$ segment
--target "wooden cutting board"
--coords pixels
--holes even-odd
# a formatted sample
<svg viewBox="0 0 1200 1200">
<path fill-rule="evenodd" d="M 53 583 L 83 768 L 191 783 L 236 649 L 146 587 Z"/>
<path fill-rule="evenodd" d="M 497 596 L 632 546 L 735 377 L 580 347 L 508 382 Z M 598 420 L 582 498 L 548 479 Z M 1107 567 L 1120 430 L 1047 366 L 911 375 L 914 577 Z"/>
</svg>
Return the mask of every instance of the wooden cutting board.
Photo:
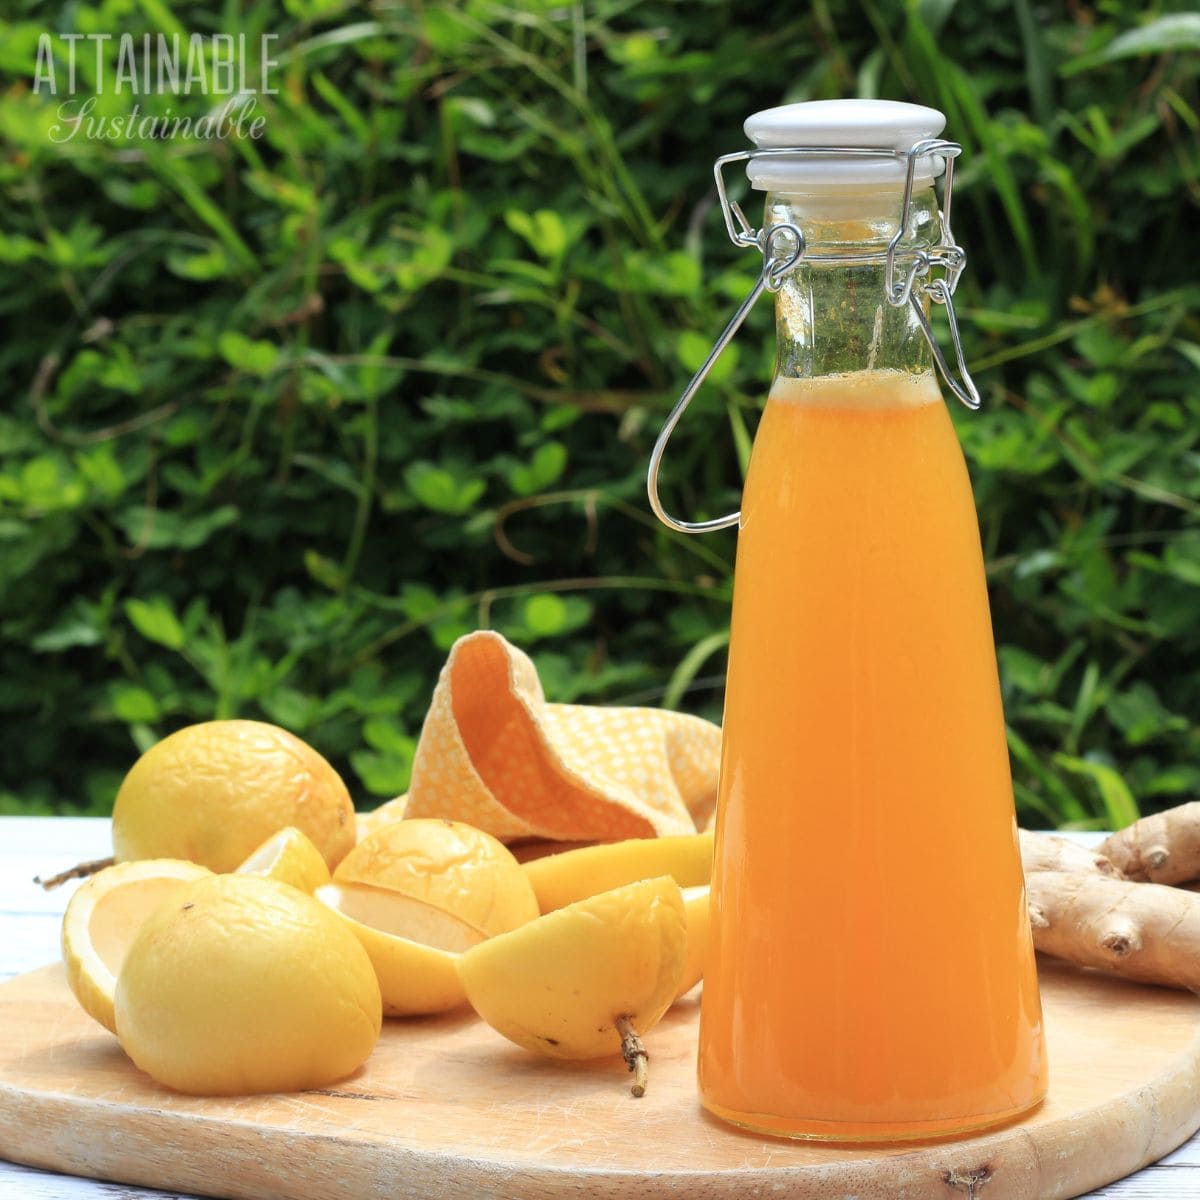
<svg viewBox="0 0 1200 1200">
<path fill-rule="evenodd" d="M 219 1100 L 182 1097 L 160 1088 L 130 1065 L 117 1044 L 76 1006 L 59 967 L 48 967 L 0 985 L 0 1157 L 70 1173 L 250 1200 L 365 1200 L 383 1197 L 547 1200 L 552 1197 L 763 1197 L 877 1200 L 1053 1200 L 1086 1192 L 1155 1160 L 1187 1139 L 1200 1122 L 1200 999 L 1189 993 L 1129 985 L 1063 966 L 1043 963 L 1042 980 L 1053 1083 L 1047 1103 L 1021 1123 L 965 1141 L 847 1149 L 741 1134 L 706 1116 L 697 1104 L 694 1080 L 696 998 L 679 1003 L 648 1039 L 652 1057 L 649 1093 L 632 1099 L 621 1061 L 569 1066 L 540 1060 L 513 1047 L 468 1014 L 387 1024 L 367 1068 L 337 1087 L 299 1094 Z"/>
</svg>

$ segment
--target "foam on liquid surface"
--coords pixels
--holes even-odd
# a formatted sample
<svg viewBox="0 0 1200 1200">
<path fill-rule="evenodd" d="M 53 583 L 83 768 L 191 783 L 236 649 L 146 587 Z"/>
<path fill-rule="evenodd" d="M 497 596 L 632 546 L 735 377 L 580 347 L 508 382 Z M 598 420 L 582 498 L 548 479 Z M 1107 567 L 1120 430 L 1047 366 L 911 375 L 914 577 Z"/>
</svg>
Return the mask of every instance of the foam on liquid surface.
<svg viewBox="0 0 1200 1200">
<path fill-rule="evenodd" d="M 770 400 L 821 409 L 875 410 L 921 407 L 941 401 L 941 395 L 932 371 L 918 374 L 892 369 L 862 371 L 805 378 L 777 377 L 771 390 Z"/>
</svg>

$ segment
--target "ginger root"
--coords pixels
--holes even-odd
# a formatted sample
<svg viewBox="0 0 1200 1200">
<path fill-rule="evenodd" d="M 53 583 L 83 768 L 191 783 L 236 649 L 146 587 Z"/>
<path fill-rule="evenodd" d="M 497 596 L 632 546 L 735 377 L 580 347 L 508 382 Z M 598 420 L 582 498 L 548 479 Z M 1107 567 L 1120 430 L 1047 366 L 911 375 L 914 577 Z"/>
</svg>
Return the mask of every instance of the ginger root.
<svg viewBox="0 0 1200 1200">
<path fill-rule="evenodd" d="M 1034 944 L 1039 952 L 1143 982 L 1200 991 L 1200 801 L 1142 818 L 1108 837 L 1098 846 L 1090 849 L 1053 835 L 1020 830 L 1020 844 Z"/>
<path fill-rule="evenodd" d="M 1035 946 L 1039 951 L 1085 966 L 1099 968 L 1131 980 L 1200 991 L 1200 895 L 1186 890 L 1150 883 L 1132 882 L 1094 872 L 1034 870 L 1027 875 L 1027 899 Z"/>
<path fill-rule="evenodd" d="M 1177 884 L 1200 879 L 1200 802 L 1192 802 L 1141 819 L 1109 836 L 1098 849 L 1127 879 L 1164 884 Z"/>
<path fill-rule="evenodd" d="M 1107 875 L 1119 879 L 1124 877 L 1119 869 L 1099 850 L 1089 848 L 1056 835 L 1020 829 L 1019 836 L 1022 865 L 1027 876 L 1036 871 L 1077 872 Z"/>
</svg>

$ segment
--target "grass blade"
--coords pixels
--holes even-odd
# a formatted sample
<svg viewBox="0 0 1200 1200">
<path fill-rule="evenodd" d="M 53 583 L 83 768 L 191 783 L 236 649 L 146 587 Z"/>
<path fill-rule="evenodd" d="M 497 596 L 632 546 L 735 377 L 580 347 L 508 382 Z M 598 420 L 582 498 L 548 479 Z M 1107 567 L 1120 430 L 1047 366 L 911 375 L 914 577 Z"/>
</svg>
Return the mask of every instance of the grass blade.
<svg viewBox="0 0 1200 1200">
<path fill-rule="evenodd" d="M 679 663 L 672 674 L 662 698 L 662 707 L 668 709 L 677 709 L 683 697 L 698 674 L 700 669 L 710 656 L 728 644 L 730 635 L 727 629 L 711 634 L 697 642 Z"/>
</svg>

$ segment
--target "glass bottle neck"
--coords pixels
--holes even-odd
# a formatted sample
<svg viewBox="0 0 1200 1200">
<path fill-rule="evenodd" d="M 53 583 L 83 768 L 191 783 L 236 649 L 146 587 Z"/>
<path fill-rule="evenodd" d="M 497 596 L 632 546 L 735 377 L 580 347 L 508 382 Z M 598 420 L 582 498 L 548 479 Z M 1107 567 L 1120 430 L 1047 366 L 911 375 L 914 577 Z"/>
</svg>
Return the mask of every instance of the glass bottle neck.
<svg viewBox="0 0 1200 1200">
<path fill-rule="evenodd" d="M 931 369 L 930 349 L 910 303 L 894 307 L 887 299 L 886 249 L 897 228 L 901 203 L 899 192 L 817 195 L 771 194 L 767 196 L 765 225 L 791 223 L 803 231 L 807 248 L 799 265 L 786 277 L 776 296 L 777 376 L 801 378 L 873 369 L 924 373 Z M 896 279 L 903 281 L 907 251 L 938 242 L 938 208 L 932 186 L 914 192 L 908 228 L 897 250 Z"/>
</svg>

